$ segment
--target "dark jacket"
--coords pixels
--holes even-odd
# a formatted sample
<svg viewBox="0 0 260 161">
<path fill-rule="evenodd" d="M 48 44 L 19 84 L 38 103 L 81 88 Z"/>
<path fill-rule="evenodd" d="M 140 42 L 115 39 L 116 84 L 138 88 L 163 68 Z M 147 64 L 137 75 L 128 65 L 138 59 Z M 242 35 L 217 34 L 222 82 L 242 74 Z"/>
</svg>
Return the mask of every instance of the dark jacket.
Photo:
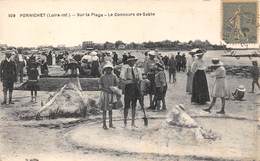
<svg viewBox="0 0 260 161">
<path fill-rule="evenodd" d="M 0 74 L 1 80 L 11 81 L 15 82 L 17 78 L 17 71 L 15 62 L 11 60 L 8 62 L 7 60 L 3 60 L 1 63 L 0 68 Z"/>
</svg>

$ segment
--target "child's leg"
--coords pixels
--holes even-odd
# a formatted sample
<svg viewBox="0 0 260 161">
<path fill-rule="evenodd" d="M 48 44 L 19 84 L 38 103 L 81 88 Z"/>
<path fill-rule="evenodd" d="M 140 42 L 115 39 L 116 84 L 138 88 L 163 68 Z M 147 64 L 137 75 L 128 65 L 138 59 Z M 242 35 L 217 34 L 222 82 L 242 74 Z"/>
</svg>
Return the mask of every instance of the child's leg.
<svg viewBox="0 0 260 161">
<path fill-rule="evenodd" d="M 109 110 L 109 127 L 112 128 L 116 128 L 113 126 L 112 119 L 112 110 Z"/>
<path fill-rule="evenodd" d="M 171 75 L 172 75 L 170 71 L 169 72 L 169 83 L 171 83 Z"/>
<path fill-rule="evenodd" d="M 216 113 L 222 114 L 225 114 L 225 98 L 223 97 L 221 98 L 222 106 L 222 107 L 220 111 Z"/>
<path fill-rule="evenodd" d="M 31 102 L 33 102 L 33 90 L 31 90 Z"/>
<path fill-rule="evenodd" d="M 162 108 L 164 110 L 168 109 L 166 108 L 165 97 L 163 97 L 162 102 L 163 105 Z"/>
<path fill-rule="evenodd" d="M 209 107 L 210 108 L 204 109 L 202 110 L 209 112 L 210 112 L 211 108 L 215 105 L 216 101 L 216 97 L 213 97 L 212 101 Z"/>
<path fill-rule="evenodd" d="M 37 99 L 36 100 L 37 96 L 37 90 L 34 91 L 35 97 L 35 103 Z"/>
<path fill-rule="evenodd" d="M 130 107 L 130 98 L 129 98 L 125 96 L 124 101 L 124 125 L 126 128 L 127 124 L 128 111 Z"/>
<path fill-rule="evenodd" d="M 103 128 L 106 129 L 107 129 L 106 122 L 106 110 L 103 110 Z"/>
<path fill-rule="evenodd" d="M 254 87 L 255 81 L 253 79 L 252 84 L 252 91 L 250 92 L 254 93 Z"/>
</svg>

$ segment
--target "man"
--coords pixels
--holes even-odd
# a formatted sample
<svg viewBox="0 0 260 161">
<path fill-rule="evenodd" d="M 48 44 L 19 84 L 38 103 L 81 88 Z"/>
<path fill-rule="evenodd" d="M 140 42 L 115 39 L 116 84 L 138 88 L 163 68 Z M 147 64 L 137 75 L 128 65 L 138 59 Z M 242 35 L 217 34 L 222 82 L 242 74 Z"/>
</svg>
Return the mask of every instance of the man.
<svg viewBox="0 0 260 161">
<path fill-rule="evenodd" d="M 186 70 L 186 66 L 187 60 L 185 54 L 183 53 L 181 57 L 181 68 L 184 73 Z"/>
<path fill-rule="evenodd" d="M 180 72 L 181 68 L 181 57 L 180 52 L 178 52 L 175 58 L 177 67 L 177 72 Z"/>
<path fill-rule="evenodd" d="M 114 66 L 117 65 L 118 61 L 118 56 L 116 52 L 113 52 L 113 64 Z"/>
<path fill-rule="evenodd" d="M 7 51 L 5 60 L 2 61 L 0 65 L 0 76 L 3 86 L 4 99 L 2 103 L 0 104 L 4 105 L 7 104 L 7 91 L 9 91 L 9 104 L 15 104 L 12 101 L 12 95 L 14 82 L 18 81 L 17 80 L 17 73 L 16 66 L 15 62 L 10 59 L 12 53 L 8 52 Z"/>
<path fill-rule="evenodd" d="M 22 53 L 22 49 L 19 48 L 16 53 L 15 58 L 14 56 L 14 60 L 17 66 L 17 71 L 18 75 L 17 73 L 18 79 L 16 79 L 20 81 L 20 83 L 23 83 L 23 77 L 24 73 L 23 71 L 26 64 L 25 58 L 23 54 Z"/>
<path fill-rule="evenodd" d="M 156 62 L 155 56 L 155 52 L 153 51 L 149 51 L 148 54 L 149 55 L 149 59 L 148 60 L 144 62 L 144 72 L 147 76 L 147 77 L 150 82 L 150 87 L 148 91 L 150 103 L 150 105 L 149 109 L 155 110 L 154 104 L 153 101 L 153 96 L 155 92 L 155 80 L 154 82 L 155 76 L 155 72 L 154 70 L 156 66 L 155 67 L 157 60 Z"/>
<path fill-rule="evenodd" d="M 140 70 L 136 67 L 134 66 L 137 59 L 133 56 L 129 57 L 128 56 L 127 62 L 128 66 L 127 64 L 124 69 L 121 71 L 120 76 L 124 84 L 124 105 L 125 103 L 124 110 L 124 125 L 126 128 L 127 124 L 127 120 L 128 112 L 131 105 L 132 108 L 132 127 L 136 127 L 135 122 L 136 105 L 137 101 L 140 97 L 141 93 L 140 94 L 140 89 L 138 86 L 139 82 L 141 79 L 141 74 Z"/>
</svg>

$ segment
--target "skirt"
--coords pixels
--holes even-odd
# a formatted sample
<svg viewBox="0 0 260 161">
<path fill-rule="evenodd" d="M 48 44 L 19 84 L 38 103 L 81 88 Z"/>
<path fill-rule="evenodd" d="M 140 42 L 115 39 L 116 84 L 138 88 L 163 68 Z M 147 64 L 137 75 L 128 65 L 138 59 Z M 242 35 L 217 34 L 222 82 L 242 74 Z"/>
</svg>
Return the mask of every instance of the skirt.
<svg viewBox="0 0 260 161">
<path fill-rule="evenodd" d="M 186 92 L 191 93 L 192 93 L 192 89 L 193 77 L 194 74 L 191 72 L 190 71 L 187 75 L 187 79 L 186 88 Z"/>
<path fill-rule="evenodd" d="M 208 86 L 207 81 L 206 75 L 204 70 L 197 70 L 194 75 L 193 79 L 192 88 L 192 93 L 191 102 L 194 102 L 200 104 L 204 104 L 208 101 L 210 101 Z"/>
<path fill-rule="evenodd" d="M 101 91 L 99 100 L 99 104 L 102 110 L 109 111 L 107 110 L 112 110 L 113 108 L 113 107 L 117 101 L 116 96 L 116 95 Z"/>
<path fill-rule="evenodd" d="M 219 98 L 223 97 L 226 97 L 228 95 L 227 92 L 226 86 L 226 82 L 225 78 L 217 78 L 214 83 L 212 90 L 212 97 L 221 97 Z"/>
<path fill-rule="evenodd" d="M 36 80 L 28 80 L 27 85 L 27 89 L 33 91 L 38 91 L 40 89 L 38 83 L 38 81 Z"/>
</svg>

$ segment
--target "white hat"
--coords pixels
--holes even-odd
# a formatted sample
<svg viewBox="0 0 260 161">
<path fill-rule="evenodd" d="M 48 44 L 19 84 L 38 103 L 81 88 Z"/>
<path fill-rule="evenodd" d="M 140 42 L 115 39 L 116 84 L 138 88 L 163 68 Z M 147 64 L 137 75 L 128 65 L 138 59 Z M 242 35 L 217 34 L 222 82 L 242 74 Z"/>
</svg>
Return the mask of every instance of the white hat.
<svg viewBox="0 0 260 161">
<path fill-rule="evenodd" d="M 213 58 L 212 61 L 212 66 L 223 66 L 223 63 L 218 59 L 220 58 Z"/>
<path fill-rule="evenodd" d="M 155 56 L 155 51 L 151 50 L 153 51 L 149 51 L 148 54 L 154 56 Z"/>
<path fill-rule="evenodd" d="M 109 62 L 108 62 L 103 66 L 103 70 L 106 68 L 110 68 L 114 69 L 113 65 Z"/>
<path fill-rule="evenodd" d="M 245 87 L 243 85 L 239 85 L 237 89 L 238 90 L 244 92 L 246 91 Z"/>
<path fill-rule="evenodd" d="M 89 54 L 92 56 L 96 56 L 97 54 L 97 52 L 93 51 Z"/>
</svg>

